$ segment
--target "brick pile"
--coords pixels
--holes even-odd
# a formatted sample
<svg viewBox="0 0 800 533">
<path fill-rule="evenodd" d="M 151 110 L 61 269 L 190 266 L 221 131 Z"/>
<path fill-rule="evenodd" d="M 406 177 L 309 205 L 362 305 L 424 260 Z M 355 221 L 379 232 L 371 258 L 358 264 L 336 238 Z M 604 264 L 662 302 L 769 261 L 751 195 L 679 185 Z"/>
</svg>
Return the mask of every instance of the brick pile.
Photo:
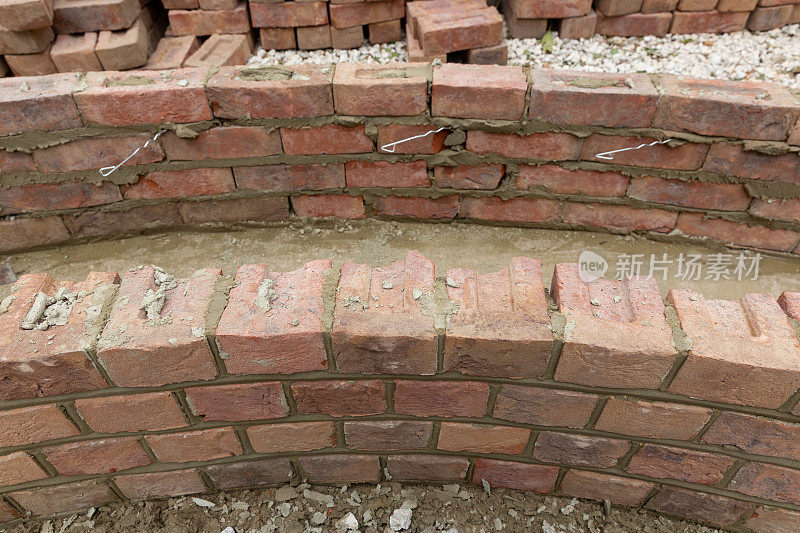
<svg viewBox="0 0 800 533">
<path fill-rule="evenodd" d="M 43 75 L 59 72 L 83 72 L 105 70 L 125 70 L 144 66 L 165 30 L 160 4 L 154 1 L 143 3 L 137 0 L 26 0 L 1 0 L 0 5 L 0 49 L 10 70 L 17 76 Z"/>
<path fill-rule="evenodd" d="M 495 7 L 487 7 L 485 0 L 426 0 L 407 3 L 406 8 L 407 22 L 406 33 L 409 61 L 455 60 L 465 63 L 506 65 L 508 52 L 507 44 L 503 38 L 503 18 Z"/>
</svg>

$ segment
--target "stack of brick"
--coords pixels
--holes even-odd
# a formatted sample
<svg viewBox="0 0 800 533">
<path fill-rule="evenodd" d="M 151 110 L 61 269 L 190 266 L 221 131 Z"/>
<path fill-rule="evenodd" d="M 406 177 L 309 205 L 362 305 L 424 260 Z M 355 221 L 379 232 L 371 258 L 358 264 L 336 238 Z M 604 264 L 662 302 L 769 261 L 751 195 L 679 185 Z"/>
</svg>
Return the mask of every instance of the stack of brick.
<svg viewBox="0 0 800 533">
<path fill-rule="evenodd" d="M 47 70 L 52 67 L 49 53 L 54 36 L 53 25 L 54 11 L 53 0 L 1 0 L 0 5 L 0 51 L 6 59 L 2 64 L 1 70 L 3 75 L 8 74 L 8 66 L 15 71 L 19 67 L 34 74 L 41 70 L 55 73 L 55 69 Z"/>
<path fill-rule="evenodd" d="M 489 7 L 484 0 L 427 0 L 407 3 L 407 48 L 410 61 L 430 61 L 435 59 L 478 64 L 506 64 L 508 53 L 507 44 L 503 38 L 503 18 L 495 7 Z"/>
<path fill-rule="evenodd" d="M 549 20 L 558 18 L 560 26 L 559 34 L 563 38 L 589 38 L 595 33 L 597 15 L 592 8 L 593 0 L 502 0 L 503 11 L 506 16 L 509 35 L 514 38 L 540 38 L 547 32 Z"/>
<path fill-rule="evenodd" d="M 219 66 L 244 64 L 253 52 L 254 44 L 246 0 L 161 0 L 168 11 L 169 25 L 166 36 L 161 42 L 145 68 L 154 70 L 178 68 L 185 66 Z"/>
</svg>

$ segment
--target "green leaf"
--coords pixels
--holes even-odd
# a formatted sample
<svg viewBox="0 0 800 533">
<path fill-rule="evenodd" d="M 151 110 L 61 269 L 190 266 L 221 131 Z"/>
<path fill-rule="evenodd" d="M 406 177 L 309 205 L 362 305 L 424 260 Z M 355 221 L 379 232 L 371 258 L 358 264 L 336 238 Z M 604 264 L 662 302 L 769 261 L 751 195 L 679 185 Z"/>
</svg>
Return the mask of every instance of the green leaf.
<svg viewBox="0 0 800 533">
<path fill-rule="evenodd" d="M 554 41 L 552 31 L 548 30 L 541 39 L 541 43 L 543 52 L 549 54 L 553 52 Z"/>
</svg>

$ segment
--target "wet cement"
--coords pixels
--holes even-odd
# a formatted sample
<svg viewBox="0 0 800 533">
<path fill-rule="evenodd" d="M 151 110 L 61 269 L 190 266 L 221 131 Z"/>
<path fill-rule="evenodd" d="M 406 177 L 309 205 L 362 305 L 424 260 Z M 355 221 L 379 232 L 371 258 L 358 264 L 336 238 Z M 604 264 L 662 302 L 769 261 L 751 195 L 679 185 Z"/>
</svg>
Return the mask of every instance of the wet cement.
<svg viewBox="0 0 800 533">
<path fill-rule="evenodd" d="M 303 222 L 271 227 L 197 229 L 153 234 L 71 245 L 7 256 L 17 274 L 47 272 L 59 280 L 80 281 L 92 270 L 120 272 L 142 264 L 155 264 L 180 277 L 189 276 L 196 268 L 217 267 L 232 276 L 239 265 L 262 262 L 275 271 L 293 270 L 311 259 L 333 258 L 335 262 L 352 261 L 378 266 L 402 259 L 408 249 L 416 249 L 435 262 L 437 276 L 444 277 L 447 269 L 457 267 L 471 268 L 482 274 L 506 267 L 513 256 L 529 256 L 542 261 L 545 283 L 549 286 L 554 264 L 561 262 L 576 262 L 582 251 L 591 250 L 603 256 L 610 264 L 606 278 L 613 278 L 618 264 L 626 255 L 641 254 L 645 265 L 642 272 L 647 274 L 651 254 L 671 260 L 667 267 L 667 279 L 657 276 L 662 293 L 676 287 L 694 289 L 709 298 L 736 299 L 749 292 L 765 292 L 777 297 L 784 290 L 800 291 L 800 259 L 762 255 L 757 279 L 736 280 L 733 274 L 733 264 L 729 268 L 732 279 L 706 279 L 713 254 L 726 253 L 736 258 L 737 251 L 693 245 L 658 242 L 634 235 L 623 236 L 604 233 L 487 226 L 465 223 L 437 224 L 370 220 Z M 702 279 L 683 279 L 678 276 L 678 259 L 681 253 L 701 255 L 703 264 Z M 0 298 L 9 293 L 10 285 L 0 286 Z"/>
</svg>

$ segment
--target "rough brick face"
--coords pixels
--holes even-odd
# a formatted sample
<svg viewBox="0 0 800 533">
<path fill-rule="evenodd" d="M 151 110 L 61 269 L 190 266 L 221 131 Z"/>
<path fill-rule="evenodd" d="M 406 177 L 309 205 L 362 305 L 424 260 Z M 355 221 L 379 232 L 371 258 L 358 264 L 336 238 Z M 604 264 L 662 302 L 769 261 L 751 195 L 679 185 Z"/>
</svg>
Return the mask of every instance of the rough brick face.
<svg viewBox="0 0 800 533">
<path fill-rule="evenodd" d="M 578 428 L 583 427 L 588 421 L 597 401 L 597 396 L 579 392 L 567 391 L 512 385 L 503 385 L 497 397 L 493 417 L 526 424 Z"/>
<path fill-rule="evenodd" d="M 14 452 L 0 457 L 0 486 L 12 485 L 40 479 L 47 477 L 46 473 L 42 468 L 31 456 L 24 452 Z M 0 519 L 4 516 L 0 513 Z"/>
<path fill-rule="evenodd" d="M 0 220 L 0 252 L 8 252 L 30 247 L 46 245 L 65 241 L 71 236 L 60 217 L 45 217 L 43 218 L 35 218 L 8 220 Z"/>
<path fill-rule="evenodd" d="M 5 447 L 18 446 L 78 435 L 77 429 L 60 411 L 55 405 L 42 405 L 0 411 L 0 446 Z"/>
<path fill-rule="evenodd" d="M 224 489 L 252 486 L 276 484 L 288 482 L 292 476 L 292 466 L 287 458 L 279 458 L 226 464 L 218 464 L 207 467 L 207 472 L 220 489 Z"/>
<path fill-rule="evenodd" d="M 429 219 L 444 219 L 457 217 L 459 209 L 459 196 L 452 195 L 433 199 L 416 197 L 391 196 L 374 198 L 373 209 L 379 215 L 394 217 Z"/>
<path fill-rule="evenodd" d="M 401 456 L 388 456 L 387 461 L 387 469 L 392 478 L 402 481 L 428 481 L 455 482 L 464 480 L 469 464 L 467 458 L 455 457 L 448 457 L 427 455 Z"/>
<path fill-rule="evenodd" d="M 431 437 L 433 422 L 405 421 L 371 421 L 369 422 L 344 422 L 345 439 L 349 448 L 361 450 L 386 450 L 419 449 L 426 448 Z"/>
<path fill-rule="evenodd" d="M 800 513 L 784 509 L 759 506 L 747 520 L 744 525 L 751 530 L 757 533 L 791 533 L 800 529 Z"/>
<path fill-rule="evenodd" d="M 295 382 L 291 387 L 297 406 L 298 414 L 323 414 L 333 416 L 353 416 L 378 414 L 384 412 L 386 408 L 385 389 L 383 382 L 376 380 L 361 380 L 357 381 L 327 381 Z"/>
<path fill-rule="evenodd" d="M 650 444 L 645 444 L 631 459 L 626 470 L 631 473 L 658 479 L 675 479 L 692 483 L 707 485 L 713 485 L 721 480 L 725 472 L 734 462 L 733 458 L 721 455 Z"/>
<path fill-rule="evenodd" d="M 484 164 L 480 165 L 434 166 L 434 176 L 436 180 L 436 185 L 441 188 L 466 189 L 485 189 L 489 190 L 497 188 L 504 174 L 504 169 L 503 165 L 495 164 Z"/>
<path fill-rule="evenodd" d="M 732 446 L 749 453 L 796 460 L 800 459 L 800 450 L 796 446 L 800 433 L 800 425 L 733 412 L 722 412 L 703 436 L 703 442 L 724 446 Z"/>
<path fill-rule="evenodd" d="M 235 9 L 227 10 L 170 10 L 168 14 L 173 34 L 178 36 L 187 35 L 210 35 L 220 33 L 227 34 L 246 33 L 250 31 L 247 3 L 243 0 Z"/>
<path fill-rule="evenodd" d="M 330 260 L 316 260 L 290 272 L 273 272 L 265 265 L 247 265 L 239 268 L 236 277 L 236 284 L 231 291 L 229 300 L 216 331 L 216 339 L 226 355 L 226 367 L 231 374 L 289 374 L 306 371 L 322 370 L 327 367 L 327 358 L 322 336 L 323 286 L 332 265 Z"/>
<path fill-rule="evenodd" d="M 797 183 L 797 177 L 800 172 L 800 158 L 797 154 L 789 153 L 782 155 L 767 155 L 752 151 L 748 151 L 741 145 L 729 143 L 715 143 L 710 149 L 704 165 L 703 170 L 744 178 L 758 180 Z"/>
<path fill-rule="evenodd" d="M 448 451 L 457 452 L 496 453 L 515 455 L 521 454 L 525 448 L 531 433 L 529 429 L 525 428 L 444 422 L 441 426 L 438 445 L 439 449 Z"/>
<path fill-rule="evenodd" d="M 718 495 L 703 493 L 672 486 L 665 486 L 647 503 L 646 508 L 664 513 L 677 515 L 721 525 L 730 525 L 737 521 L 750 507 L 749 503 Z"/>
<path fill-rule="evenodd" d="M 475 463 L 472 481 L 477 484 L 481 484 L 483 480 L 487 481 L 491 486 L 519 490 L 526 490 L 542 493 L 549 492 L 553 487 L 559 471 L 559 467 L 519 463 L 489 459 L 478 458 Z"/>
<path fill-rule="evenodd" d="M 660 139 L 640 137 L 612 136 L 594 133 L 584 141 L 580 159 L 588 161 L 605 162 L 620 165 L 625 165 L 677 170 L 696 170 L 700 168 L 708 151 L 708 145 L 687 142 L 673 147 L 668 144 L 658 144 L 639 150 L 631 150 L 610 155 L 611 160 L 597 156 L 610 151 L 636 147 L 642 144 L 650 144 Z"/>
<path fill-rule="evenodd" d="M 355 63 L 344 63 L 336 66 L 336 71 L 333 78 L 333 94 L 336 113 L 340 115 L 393 116 L 403 116 L 424 115 L 427 110 L 427 88 L 430 75 L 430 66 L 422 63 L 392 64 L 387 65 Z"/>
<path fill-rule="evenodd" d="M 191 432 L 147 436 L 146 440 L 158 459 L 163 462 L 179 462 L 202 461 L 227 457 L 242 453 L 242 449 L 238 439 L 232 428 L 225 427 Z"/>
<path fill-rule="evenodd" d="M 72 483 L 15 492 L 9 494 L 26 509 L 37 515 L 46 515 L 71 511 L 82 511 L 91 507 L 98 507 L 104 504 L 117 500 L 116 495 L 104 482 L 95 480 L 76 483 Z"/>
<path fill-rule="evenodd" d="M 594 472 L 577 470 L 568 470 L 561 482 L 561 491 L 570 496 L 590 499 L 598 501 L 610 500 L 612 503 L 628 507 L 637 505 L 648 495 L 653 486 L 653 483 Z"/>
<path fill-rule="evenodd" d="M 678 219 L 678 212 L 655 209 L 637 209 L 622 205 L 616 205 L 593 203 L 576 203 L 570 202 L 565 205 L 563 221 L 568 224 L 601 228 L 607 228 L 626 231 L 652 231 L 666 233 L 674 228 Z"/>
<path fill-rule="evenodd" d="M 798 504 L 800 500 L 800 473 L 796 470 L 774 465 L 747 462 L 739 471 L 727 487 L 731 490 L 758 497 L 786 503 Z"/>
<path fill-rule="evenodd" d="M 194 470 L 177 470 L 179 471 L 160 472 L 124 475 L 115 477 L 114 482 L 127 497 L 135 500 L 162 496 L 177 496 L 204 492 L 208 489 L 199 474 Z"/>
<path fill-rule="evenodd" d="M 301 422 L 299 423 L 283 423 L 254 426 L 247 427 L 247 434 L 254 450 L 259 453 L 281 453 L 287 451 L 310 451 L 336 446 L 337 440 L 333 422 Z"/>
<path fill-rule="evenodd" d="M 20 82 L 11 78 L 0 79 L 0 116 L 3 120 L 0 126 L 0 135 L 8 135 L 34 131 L 53 131 L 79 127 L 82 123 L 71 93 L 75 77 L 69 75 L 58 74 L 31 78 L 26 81 L 30 90 L 25 92 L 20 91 Z"/>
<path fill-rule="evenodd" d="M 281 135 L 285 153 L 302 155 L 325 154 L 339 154 L 371 152 L 374 148 L 372 141 L 364 134 L 364 125 L 349 127 L 331 124 L 322 126 L 301 129 L 281 128 Z"/>
<path fill-rule="evenodd" d="M 63 144 L 45 148 L 36 148 L 33 153 L 34 160 L 41 171 L 46 172 L 59 172 L 91 170 L 117 165 L 128 157 L 133 152 L 146 144 L 153 136 L 149 134 L 137 134 L 133 135 L 110 137 L 89 137 L 76 139 Z M 133 157 L 124 164 L 125 166 L 146 164 L 161 161 L 164 157 L 164 153 L 158 141 L 149 144 L 148 148 L 143 148 Z"/>
<path fill-rule="evenodd" d="M 478 130 L 470 130 L 467 134 L 466 150 L 480 155 L 484 155 L 493 153 L 516 159 L 531 159 L 549 161 L 576 160 L 580 157 L 581 147 L 583 140 L 570 134 L 557 132 L 537 133 L 522 136 L 513 134 L 491 133 Z"/>
<path fill-rule="evenodd" d="M 409 251 L 405 259 L 388 266 L 373 269 L 366 265 L 345 263 L 342 267 L 336 298 L 332 336 L 333 351 L 340 372 L 433 374 L 436 369 L 437 338 L 432 318 L 423 314 L 423 306 L 433 297 L 434 264 L 416 251 Z"/>
<path fill-rule="evenodd" d="M 64 223 L 74 237 L 84 237 L 138 232 L 144 229 L 153 229 L 178 226 L 184 222 L 175 204 L 160 204 L 158 205 L 144 205 L 125 211 L 89 211 L 74 215 L 64 215 Z"/>
<path fill-rule="evenodd" d="M 539 190 L 559 194 L 581 195 L 603 197 L 617 197 L 624 196 L 628 186 L 629 177 L 617 172 L 605 172 L 579 169 L 573 170 L 566 169 L 560 166 L 550 164 L 541 166 L 520 165 L 515 182 L 516 188 L 520 190 Z"/>
<path fill-rule="evenodd" d="M 800 233 L 793 231 L 778 228 L 774 229 L 764 226 L 743 224 L 718 218 L 707 218 L 701 213 L 681 213 L 677 222 L 677 229 L 685 235 L 712 239 L 728 243 L 770 250 L 783 251 L 792 251 L 800 240 Z"/>
<path fill-rule="evenodd" d="M 250 2 L 250 9 L 253 27 L 262 28 L 291 28 L 307 26 L 320 26 L 328 23 L 328 15 L 326 2 L 312 1 L 297 2 L 291 1 L 278 3 L 268 2 Z"/>
<path fill-rule="evenodd" d="M 278 130 L 269 131 L 263 128 L 246 126 L 229 126 L 214 128 L 199 132 L 196 137 L 190 139 L 178 137 L 174 132 L 168 132 L 161 137 L 161 142 L 168 159 L 177 160 L 232 159 L 236 158 L 268 156 L 282 153 L 281 139 Z"/>
<path fill-rule="evenodd" d="M 365 209 L 362 196 L 352 196 L 348 194 L 344 194 L 338 195 L 335 194 L 331 195 L 315 195 L 291 196 L 293 210 L 297 216 L 303 218 L 337 217 L 340 218 L 357 219 L 366 217 Z"/>
<path fill-rule="evenodd" d="M 561 263 L 555 267 L 551 289 L 556 303 L 567 320 L 564 335 L 564 344 L 555 375 L 555 381 L 565 381 L 595 386 L 649 388 L 656 389 L 668 372 L 676 356 L 671 331 L 666 322 L 664 307 L 655 279 L 651 277 L 634 277 L 620 281 L 598 280 L 587 282 L 581 281 L 577 265 Z"/>
<path fill-rule="evenodd" d="M 328 164 L 305 164 L 301 165 L 285 164 L 233 168 L 238 188 L 268 191 L 289 191 L 335 189 L 344 188 L 345 184 L 344 164 L 330 163 Z"/>
<path fill-rule="evenodd" d="M 394 411 L 399 414 L 404 414 L 422 417 L 432 416 L 443 417 L 453 416 L 472 417 L 481 417 L 485 414 L 489 388 L 485 383 L 459 381 L 452 382 L 436 381 L 421 381 L 399 380 L 395 383 L 394 400 Z"/>
<path fill-rule="evenodd" d="M 522 118 L 527 88 L 525 75 L 520 67 L 513 67 L 489 65 L 457 65 L 445 64 L 434 69 L 431 103 L 431 115 L 444 117 L 518 120 Z"/>
<path fill-rule="evenodd" d="M 377 456 L 359 455 L 350 455 L 332 456 L 308 457 L 302 457 L 297 460 L 311 483 L 333 483 L 338 484 L 361 483 L 376 483 L 380 478 L 380 464 Z"/>
<path fill-rule="evenodd" d="M 195 415 L 207 421 L 235 421 L 269 419 L 282 417 L 288 415 L 288 409 L 281 384 L 277 382 L 264 382 L 266 383 L 238 384 L 187 388 L 186 393 L 187 401 Z"/>
<path fill-rule="evenodd" d="M 670 180 L 656 177 L 644 177 L 631 180 L 627 193 L 627 197 L 652 202 L 702 209 L 732 211 L 746 211 L 750 203 L 750 198 L 743 185 L 735 184 L 710 183 L 695 181 Z"/>
<path fill-rule="evenodd" d="M 348 187 L 378 187 L 382 188 L 413 187 L 430 187 L 430 181 L 427 174 L 427 166 L 425 161 L 398 162 L 376 161 L 346 161 L 345 166 L 346 180 Z"/>
<path fill-rule="evenodd" d="M 141 394 L 79 399 L 75 400 L 75 406 L 81 416 L 94 431 L 101 433 L 152 431 L 176 428 L 186 425 L 186 421 L 175 398 L 168 392 L 154 392 Z"/>
<path fill-rule="evenodd" d="M 466 197 L 461 200 L 460 217 L 506 222 L 523 222 L 527 223 L 556 222 L 561 222 L 562 206 L 559 202 L 547 199 L 525 198 L 517 198 L 508 200 L 492 197 Z"/>
<path fill-rule="evenodd" d="M 444 149 L 444 143 L 450 131 L 446 129 L 436 132 L 440 128 L 429 125 L 414 125 L 391 124 L 377 126 L 378 134 L 378 144 L 379 152 L 403 154 L 435 154 Z M 406 141 L 407 138 L 421 136 L 420 138 Z M 394 144 L 400 141 L 405 141 L 399 144 Z"/>
<path fill-rule="evenodd" d="M 655 439 L 690 440 L 703 428 L 708 421 L 712 413 L 711 409 L 703 407 L 661 402 L 655 402 L 615 396 L 609 399 L 595 425 L 595 429 L 602 431 Z"/>
<path fill-rule="evenodd" d="M 238 198 L 214 200 L 199 202 L 183 202 L 179 204 L 180 215 L 185 223 L 191 224 L 214 223 L 263 222 L 277 221 L 287 219 L 289 214 L 287 198 L 276 196 L 274 197 L 246 198 Z"/>
<path fill-rule="evenodd" d="M 564 464 L 574 466 L 587 466 L 601 468 L 607 468 L 612 466 L 629 450 L 629 443 L 625 440 L 551 432 L 543 432 L 538 435 L 533 452 L 533 458 L 544 462 Z"/>
<path fill-rule="evenodd" d="M 527 378 L 541 376 L 546 370 L 553 338 L 551 333 L 540 263 L 533 259 L 518 257 L 512 259 L 510 266 L 498 272 L 478 275 L 475 271 L 464 269 L 452 269 L 447 271 L 448 297 L 458 308 L 458 312 L 449 317 L 444 345 L 444 370 L 465 374 Z"/>
<path fill-rule="evenodd" d="M 227 168 L 210 168 L 206 169 L 191 169 L 149 173 L 142 177 L 134 184 L 121 186 L 122 192 L 126 200 L 172 198 L 178 198 L 198 196 L 217 195 L 233 191 L 235 186 L 231 170 Z"/>
<path fill-rule="evenodd" d="M 78 475 L 103 474 L 151 464 L 151 460 L 134 437 L 122 437 L 82 442 L 70 443 L 52 447 L 44 448 L 43 452 L 48 461 L 63 475 Z"/>
<path fill-rule="evenodd" d="M 40 211 L 51 211 L 63 209 L 71 209 L 94 206 L 117 202 L 123 200 L 118 188 L 115 184 L 108 182 L 103 182 L 100 186 L 79 181 L 54 184 L 37 184 L 6 188 L 0 189 L 0 212 L 4 215 L 11 215 L 20 213 Z"/>
</svg>

